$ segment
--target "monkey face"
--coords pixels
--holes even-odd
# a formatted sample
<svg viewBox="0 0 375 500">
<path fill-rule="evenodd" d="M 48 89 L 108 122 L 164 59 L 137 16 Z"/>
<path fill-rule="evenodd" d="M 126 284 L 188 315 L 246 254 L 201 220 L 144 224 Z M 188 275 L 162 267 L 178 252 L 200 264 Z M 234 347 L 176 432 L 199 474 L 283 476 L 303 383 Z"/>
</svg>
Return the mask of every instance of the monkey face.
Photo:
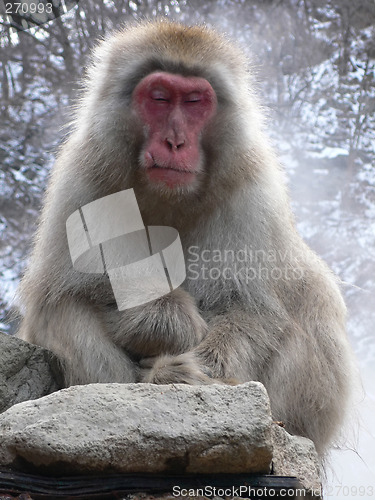
<svg viewBox="0 0 375 500">
<path fill-rule="evenodd" d="M 140 156 L 140 166 L 146 182 L 159 188 L 172 190 L 186 188 L 193 190 L 197 185 L 203 169 L 201 138 L 205 128 L 216 112 L 217 102 L 215 91 L 206 79 L 199 77 L 186 77 L 165 72 L 155 72 L 142 79 L 135 88 L 132 97 L 132 111 L 141 122 L 145 136 L 145 140 Z"/>
</svg>

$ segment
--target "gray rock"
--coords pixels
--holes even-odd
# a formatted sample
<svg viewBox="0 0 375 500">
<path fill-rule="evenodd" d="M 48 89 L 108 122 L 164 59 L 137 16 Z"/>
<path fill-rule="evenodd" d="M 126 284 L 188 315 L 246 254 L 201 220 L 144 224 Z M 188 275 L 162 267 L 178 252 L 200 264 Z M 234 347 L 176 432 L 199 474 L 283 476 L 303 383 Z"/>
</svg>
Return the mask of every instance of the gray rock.
<svg viewBox="0 0 375 500">
<path fill-rule="evenodd" d="M 273 474 L 283 476 L 293 476 L 298 478 L 305 489 L 310 493 L 314 492 L 313 498 L 318 500 L 321 489 L 320 472 L 320 465 L 317 453 L 314 445 L 312 441 L 304 437 L 291 435 L 282 428 L 275 424 L 272 424 L 272 436 L 274 445 L 273 458 Z M 306 494 L 305 498 L 309 498 Z"/>
<path fill-rule="evenodd" d="M 12 407 L 0 416 L 0 465 L 26 468 L 28 464 L 61 473 L 115 472 L 130 473 L 140 472 L 235 473 L 243 472 L 269 473 L 272 456 L 271 418 L 268 396 L 263 386 L 255 381 L 236 386 L 220 385 L 203 386 L 136 384 L 97 384 L 71 387 L 34 401 L 24 402 Z"/>
<path fill-rule="evenodd" d="M 45 349 L 28 343 L 15 337 L 0 332 L 0 413 L 18 403 L 42 397 L 55 391 L 62 387 L 62 374 L 56 357 L 51 353 Z"/>
</svg>

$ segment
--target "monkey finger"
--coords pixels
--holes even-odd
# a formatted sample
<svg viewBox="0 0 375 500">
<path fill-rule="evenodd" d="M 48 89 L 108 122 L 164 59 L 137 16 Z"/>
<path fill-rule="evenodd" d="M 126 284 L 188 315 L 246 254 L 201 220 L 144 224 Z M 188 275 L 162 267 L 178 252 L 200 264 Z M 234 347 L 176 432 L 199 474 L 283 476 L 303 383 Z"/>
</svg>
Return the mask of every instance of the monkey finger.
<svg viewBox="0 0 375 500">
<path fill-rule="evenodd" d="M 155 356 L 155 357 L 142 358 L 139 362 L 139 365 L 141 369 L 141 371 L 146 370 L 152 368 L 155 362 L 155 361 L 159 358 Z"/>
<path fill-rule="evenodd" d="M 184 353 L 176 356 L 165 355 L 158 357 L 155 361 L 151 369 L 145 370 L 144 369 L 142 382 L 161 384 L 181 383 L 193 385 L 197 385 L 202 384 L 206 385 L 216 383 L 224 383 L 222 382 L 208 377 L 200 368 L 193 354 L 191 353 Z"/>
<path fill-rule="evenodd" d="M 233 377 L 230 378 L 222 379 L 221 378 L 221 382 L 227 385 L 238 385 L 242 383 L 237 379 Z"/>
</svg>

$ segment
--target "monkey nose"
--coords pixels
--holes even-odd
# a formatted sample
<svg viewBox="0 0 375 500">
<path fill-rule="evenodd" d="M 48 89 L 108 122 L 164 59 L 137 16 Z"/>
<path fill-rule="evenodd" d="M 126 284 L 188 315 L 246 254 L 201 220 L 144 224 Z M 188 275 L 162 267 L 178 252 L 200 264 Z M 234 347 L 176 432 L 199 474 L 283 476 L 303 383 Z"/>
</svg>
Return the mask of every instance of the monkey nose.
<svg viewBox="0 0 375 500">
<path fill-rule="evenodd" d="M 175 151 L 183 147 L 185 143 L 185 140 L 183 139 L 177 139 L 179 138 L 172 139 L 168 137 L 165 141 L 169 150 L 171 151 Z"/>
</svg>

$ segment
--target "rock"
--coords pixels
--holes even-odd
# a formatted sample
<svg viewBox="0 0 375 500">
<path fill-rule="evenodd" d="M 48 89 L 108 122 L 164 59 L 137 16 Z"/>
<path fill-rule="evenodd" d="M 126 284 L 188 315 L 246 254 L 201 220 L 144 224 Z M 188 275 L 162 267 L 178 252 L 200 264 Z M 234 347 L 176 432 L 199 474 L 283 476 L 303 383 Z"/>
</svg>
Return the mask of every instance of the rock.
<svg viewBox="0 0 375 500">
<path fill-rule="evenodd" d="M 15 337 L 0 332 L 0 413 L 18 403 L 42 397 L 55 391 L 62 387 L 62 375 L 57 358 L 51 353 L 45 349 L 28 343 Z"/>
<path fill-rule="evenodd" d="M 73 473 L 80 474 L 97 472 L 146 473 L 178 472 L 195 473 L 269 473 L 272 456 L 271 416 L 268 396 L 263 386 L 256 381 L 236 386 L 222 385 L 197 386 L 181 385 L 125 384 L 95 384 L 71 387 L 34 401 L 24 402 L 12 407 L 0 416 L 0 465 L 26 469 L 30 466 L 61 474 Z"/>
<path fill-rule="evenodd" d="M 272 437 L 274 445 L 273 458 L 273 474 L 283 476 L 293 476 L 298 478 L 305 489 L 314 493 L 313 498 L 318 499 L 321 490 L 320 471 L 320 465 L 317 453 L 314 445 L 312 441 L 304 437 L 291 435 L 282 428 L 275 424 L 272 424 Z"/>
</svg>

